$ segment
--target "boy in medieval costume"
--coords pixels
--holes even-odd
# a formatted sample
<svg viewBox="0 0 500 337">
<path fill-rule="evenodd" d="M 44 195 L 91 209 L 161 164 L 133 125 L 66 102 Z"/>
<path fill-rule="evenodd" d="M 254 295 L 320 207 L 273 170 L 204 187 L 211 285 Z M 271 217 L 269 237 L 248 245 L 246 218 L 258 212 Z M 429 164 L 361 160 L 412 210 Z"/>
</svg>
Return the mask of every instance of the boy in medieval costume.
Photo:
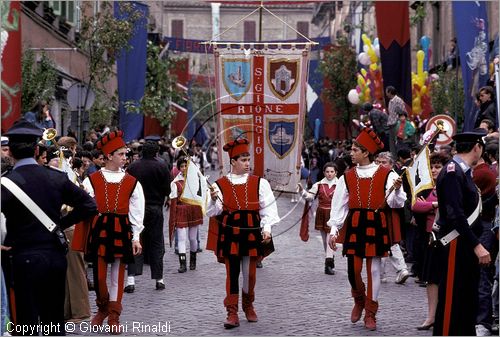
<svg viewBox="0 0 500 337">
<path fill-rule="evenodd" d="M 335 275 L 334 253 L 328 244 L 331 229 L 327 224 L 330 217 L 331 206 L 331 202 L 338 180 L 336 174 L 338 173 L 334 163 L 328 162 L 323 167 L 324 178 L 320 181 L 314 184 L 309 191 L 304 190 L 301 184 L 298 184 L 300 194 L 308 203 L 306 203 L 306 207 L 310 207 L 310 203 L 317 197 L 318 201 L 318 206 L 316 211 L 315 224 L 315 229 L 320 231 L 322 237 L 325 254 L 325 274 L 331 275 Z"/>
<path fill-rule="evenodd" d="M 363 309 L 365 309 L 364 326 L 369 330 L 376 330 L 376 320 L 375 316 L 378 309 L 378 298 L 380 287 L 381 257 L 387 256 L 393 241 L 398 239 L 399 234 L 393 233 L 392 212 L 391 208 L 402 208 L 406 199 L 406 193 L 401 189 L 402 179 L 394 172 L 373 162 L 375 153 L 384 148 L 383 144 L 373 131 L 365 127 L 353 143 L 351 153 L 352 160 L 357 166 L 345 172 L 343 179 L 339 180 L 333 197 L 330 218 L 328 224 L 331 228 L 331 237 L 329 243 L 332 249 L 336 250 L 336 242 L 343 244 L 343 255 L 347 255 L 348 271 L 348 278 L 351 286 L 355 304 L 351 314 L 351 322 L 357 322 L 361 317 Z M 362 279 L 361 273 L 364 259 L 366 260 L 367 276 L 367 288 Z"/>
<path fill-rule="evenodd" d="M 145 199 L 141 184 L 133 177 L 127 173 L 123 169 L 127 159 L 127 150 L 122 131 L 114 131 L 103 136 L 97 143 L 97 148 L 103 152 L 106 158 L 105 167 L 86 178 L 83 183 L 86 190 L 95 198 L 99 213 L 92 222 L 90 227 L 85 258 L 93 264 L 97 307 L 98 311 L 91 321 L 91 325 L 102 325 L 105 318 L 109 316 L 108 321 L 112 334 L 118 334 L 122 332 L 118 321 L 122 310 L 121 300 L 123 295 L 125 266 L 134 261 L 133 256 L 141 253 L 142 248 L 139 239 L 140 234 L 144 227 L 143 222 L 145 207 Z M 110 288 L 107 287 L 108 264 L 111 264 L 110 281 Z"/>
<path fill-rule="evenodd" d="M 198 247 L 198 242 L 197 238 L 199 229 L 199 226 L 203 224 L 203 215 L 201 206 L 197 205 L 191 205 L 181 201 L 181 195 L 185 187 L 188 162 L 186 157 L 180 157 L 177 161 L 177 167 L 180 171 L 171 184 L 171 192 L 169 197 L 171 201 L 170 207 L 169 228 L 171 231 L 176 230 L 177 236 L 178 247 L 180 268 L 178 270 L 179 274 L 187 271 L 186 252 L 186 241 L 189 237 L 190 246 L 190 270 L 196 270 L 196 259 Z"/>
<path fill-rule="evenodd" d="M 269 254 L 273 250 L 271 238 L 271 226 L 280 221 L 274 196 L 268 181 L 258 176 L 250 174 L 250 157 L 248 140 L 240 138 L 224 145 L 223 150 L 229 154 L 231 169 L 230 173 L 218 179 L 211 190 L 211 199 L 208 206 L 207 215 L 216 218 L 216 227 L 217 237 L 214 239 L 215 232 L 210 230 L 207 248 L 212 246 L 219 261 L 225 263 L 226 269 L 226 297 L 224 302 L 228 315 L 223 327 L 229 329 L 239 326 L 238 308 L 239 294 L 239 280 L 240 270 L 243 274 L 242 305 L 247 321 L 252 322 L 257 322 L 257 316 L 253 307 L 253 302 L 255 297 L 256 271 L 256 263 L 258 258 Z M 216 242 L 214 247 L 212 241 Z"/>
</svg>

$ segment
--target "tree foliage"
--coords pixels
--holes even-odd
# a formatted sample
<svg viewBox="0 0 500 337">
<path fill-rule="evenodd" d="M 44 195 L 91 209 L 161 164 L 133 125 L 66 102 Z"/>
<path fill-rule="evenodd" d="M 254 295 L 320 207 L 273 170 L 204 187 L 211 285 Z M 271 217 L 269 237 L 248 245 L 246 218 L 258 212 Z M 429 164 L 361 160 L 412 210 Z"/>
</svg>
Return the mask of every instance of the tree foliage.
<svg viewBox="0 0 500 337">
<path fill-rule="evenodd" d="M 149 41 L 147 48 L 147 65 L 146 82 L 144 95 L 139 102 L 129 101 L 124 104 L 128 112 L 141 112 L 158 120 L 163 127 L 169 125 L 175 115 L 175 111 L 169 102 L 174 102 L 178 104 L 182 104 L 182 92 L 177 89 L 177 77 L 172 73 L 173 69 L 177 68 L 182 62 L 161 55 L 162 47 Z"/>
<path fill-rule="evenodd" d="M 58 73 L 53 62 L 50 60 L 44 52 L 41 53 L 39 62 L 36 62 L 36 58 L 35 53 L 31 50 L 27 48 L 22 58 L 22 111 L 25 112 L 29 111 L 39 100 L 44 100 L 48 102 L 54 97 L 58 80 Z"/>
<path fill-rule="evenodd" d="M 456 117 L 457 122 L 457 126 L 461 124 L 463 120 L 464 100 L 463 82 L 462 78 L 457 76 L 456 72 L 439 72 L 439 80 L 433 82 L 432 87 L 431 99 L 434 112 L 434 114 L 441 114 L 446 113 L 451 115 L 452 117 Z"/>
<path fill-rule="evenodd" d="M 325 78 L 330 84 L 330 88 L 324 88 L 321 95 L 328 100 L 332 105 L 332 109 L 341 112 L 339 120 L 347 128 L 353 116 L 356 111 L 356 107 L 351 104 L 348 100 L 347 95 L 349 91 L 356 86 L 356 74 L 357 70 L 356 55 L 354 51 L 348 44 L 345 38 L 337 40 L 338 44 L 325 52 L 320 64 L 319 68 Z"/>
<path fill-rule="evenodd" d="M 130 49 L 129 41 L 133 36 L 135 26 L 139 20 L 143 19 L 143 14 L 134 8 L 133 4 L 129 2 L 112 2 L 102 1 L 98 12 L 92 16 L 82 16 L 81 23 L 80 37 L 78 45 L 81 50 L 88 56 L 89 61 L 89 78 L 87 83 L 94 91 L 96 95 L 96 101 L 90 112 L 90 120 L 91 126 L 102 123 L 109 123 L 116 114 L 118 110 L 118 101 L 117 92 L 109 93 L 106 89 L 106 84 L 114 74 L 115 70 L 114 68 L 116 59 L 121 51 Z M 122 20 L 114 17 L 113 8 L 114 3 L 119 6 L 120 11 L 127 14 L 127 20 Z M 83 7 L 82 12 L 92 12 L 93 2 L 82 2 Z"/>
</svg>

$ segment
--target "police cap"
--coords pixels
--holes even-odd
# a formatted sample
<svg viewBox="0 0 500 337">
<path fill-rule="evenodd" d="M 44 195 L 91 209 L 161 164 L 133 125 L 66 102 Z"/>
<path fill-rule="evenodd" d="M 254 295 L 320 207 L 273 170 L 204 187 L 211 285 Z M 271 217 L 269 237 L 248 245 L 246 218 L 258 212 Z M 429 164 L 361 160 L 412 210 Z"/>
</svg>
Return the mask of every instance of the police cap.
<svg viewBox="0 0 500 337">
<path fill-rule="evenodd" d="M 451 138 L 456 141 L 458 143 L 473 143 L 477 142 L 481 144 L 485 144 L 483 138 L 487 135 L 487 131 L 483 129 L 479 128 L 466 132 L 458 133 Z"/>
<path fill-rule="evenodd" d="M 144 138 L 145 141 L 158 142 L 162 139 L 161 138 L 159 135 L 149 135 Z"/>
<path fill-rule="evenodd" d="M 1 139 L 1 146 L 8 146 L 9 144 L 9 138 L 4 136 L 2 136 Z"/>
<path fill-rule="evenodd" d="M 35 141 L 43 135 L 43 130 L 32 123 L 23 118 L 21 118 L 13 124 L 13 126 L 4 134 L 9 137 L 9 143 L 18 142 L 31 142 Z"/>
</svg>

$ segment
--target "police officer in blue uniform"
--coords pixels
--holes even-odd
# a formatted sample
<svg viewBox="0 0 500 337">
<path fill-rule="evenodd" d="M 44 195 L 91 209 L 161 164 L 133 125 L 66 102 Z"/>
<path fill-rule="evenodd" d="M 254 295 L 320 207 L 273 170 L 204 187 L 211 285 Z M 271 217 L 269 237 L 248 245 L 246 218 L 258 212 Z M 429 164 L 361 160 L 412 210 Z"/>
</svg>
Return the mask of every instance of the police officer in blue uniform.
<svg viewBox="0 0 500 337">
<path fill-rule="evenodd" d="M 27 207 L 2 184 L 1 193 L 2 211 L 6 218 L 7 234 L 4 243 L 8 250 L 6 254 L 2 254 L 3 264 L 8 282 L 15 292 L 15 303 L 11 303 L 12 311 L 18 325 L 34 328 L 24 334 L 64 335 L 64 313 L 65 283 L 67 264 L 65 255 L 67 247 L 54 232 L 50 232 L 32 213 Z M 31 198 L 61 231 L 70 226 L 93 215 L 97 210 L 95 202 L 86 192 L 71 182 L 63 172 L 37 164 L 35 160 L 36 144 L 42 134 L 42 130 L 22 118 L 6 133 L 10 141 L 10 151 L 15 163 L 13 169 L 3 176 L 10 179 Z M 69 214 L 61 218 L 61 207 L 63 203 L 74 208 Z"/>
<path fill-rule="evenodd" d="M 472 168 L 481 157 L 484 146 L 483 138 L 486 134 L 480 128 L 473 131 L 461 133 L 454 136 L 457 153 L 446 165 L 441 172 L 437 180 L 437 194 L 439 205 L 439 216 L 437 222 L 439 229 L 439 242 L 444 246 L 440 261 L 442 268 L 442 274 L 440 279 L 437 311 L 433 333 L 435 335 L 475 335 L 475 323 L 477 314 L 478 298 L 479 268 L 483 265 L 487 265 L 492 261 L 489 253 L 478 240 L 482 230 L 480 215 L 481 206 L 480 192 L 472 180 Z"/>
</svg>

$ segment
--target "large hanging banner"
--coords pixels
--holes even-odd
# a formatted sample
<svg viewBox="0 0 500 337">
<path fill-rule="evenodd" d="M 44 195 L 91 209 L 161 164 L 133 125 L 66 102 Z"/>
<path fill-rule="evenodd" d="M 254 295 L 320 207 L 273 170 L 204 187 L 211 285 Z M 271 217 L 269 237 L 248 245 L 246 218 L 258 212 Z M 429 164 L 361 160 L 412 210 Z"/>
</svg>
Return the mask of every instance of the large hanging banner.
<svg viewBox="0 0 500 337">
<path fill-rule="evenodd" d="M 486 1 L 454 1 L 452 4 L 454 20 L 461 66 L 464 91 L 464 120 L 463 131 L 470 131 L 475 127 L 476 113 L 475 98 L 481 87 L 485 86 L 489 77 L 488 66 L 489 68 L 488 25 L 488 20 L 487 5 Z"/>
<path fill-rule="evenodd" d="M 0 6 L 2 14 L 2 20 L 0 25 L 1 37 L 0 49 L 1 63 L 0 69 L 1 73 L 1 131 L 6 132 L 21 115 L 21 58 L 22 54 L 21 41 L 21 3 L 17 1 L 1 1 Z"/>
<path fill-rule="evenodd" d="M 222 164 L 224 174 L 230 171 L 229 157 L 221 148 L 225 143 L 238 138 L 245 138 L 249 140 L 251 150 L 253 174 L 266 178 L 270 183 L 274 191 L 295 192 L 300 178 L 300 158 L 306 108 L 305 102 L 307 83 L 309 44 L 301 44 L 302 49 L 294 46 L 283 48 L 278 45 L 270 45 L 262 49 L 248 49 L 238 48 L 234 49 L 229 46 L 221 48 L 220 44 L 214 48 L 217 108 L 218 114 L 219 160 Z"/>
</svg>

